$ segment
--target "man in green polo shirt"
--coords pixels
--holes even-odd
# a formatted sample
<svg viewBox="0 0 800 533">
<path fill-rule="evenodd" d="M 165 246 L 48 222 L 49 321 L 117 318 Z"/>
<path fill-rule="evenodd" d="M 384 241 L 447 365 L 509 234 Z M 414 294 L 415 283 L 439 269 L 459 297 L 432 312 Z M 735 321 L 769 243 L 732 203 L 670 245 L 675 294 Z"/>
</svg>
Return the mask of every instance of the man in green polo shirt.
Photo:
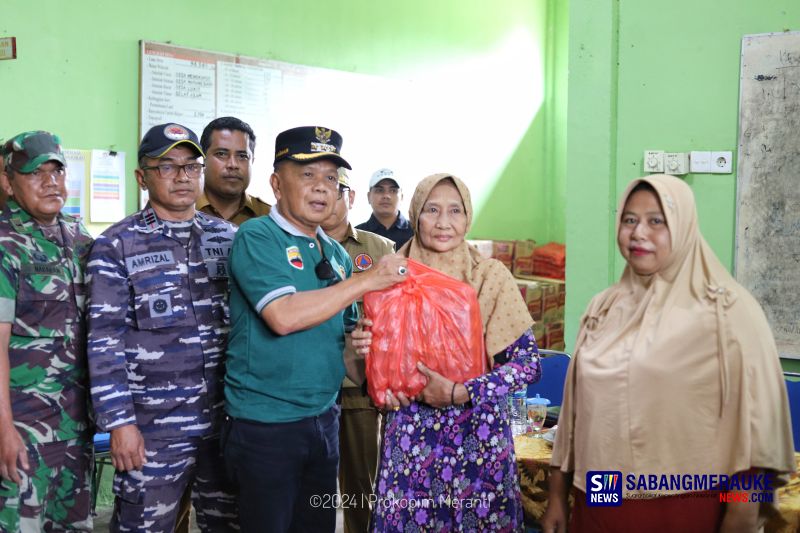
<svg viewBox="0 0 800 533">
<path fill-rule="evenodd" d="M 368 292 L 389 287 L 405 279 L 405 259 L 394 254 L 385 256 L 368 272 L 351 278 L 353 267 L 347 252 L 318 226 L 332 213 L 339 194 L 337 166 L 351 167 L 340 155 L 342 140 L 337 132 L 321 127 L 299 127 L 277 135 L 274 169 L 270 179 L 277 203 L 269 215 L 244 222 L 236 236 L 229 259 L 231 290 L 231 329 L 227 352 L 225 396 L 228 419 L 223 435 L 224 456 L 231 479 L 238 487 L 241 531 L 275 531 L 334 532 L 335 524 L 339 410 L 334 402 L 345 374 L 343 358 L 346 331 L 355 327 L 357 312 L 353 303 Z"/>
</svg>

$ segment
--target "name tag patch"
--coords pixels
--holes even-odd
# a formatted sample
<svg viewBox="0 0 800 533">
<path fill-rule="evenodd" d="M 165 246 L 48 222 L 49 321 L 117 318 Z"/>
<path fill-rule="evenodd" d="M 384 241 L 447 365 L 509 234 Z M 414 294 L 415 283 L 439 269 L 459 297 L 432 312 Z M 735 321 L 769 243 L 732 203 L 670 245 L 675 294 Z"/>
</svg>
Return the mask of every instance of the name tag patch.
<svg viewBox="0 0 800 533">
<path fill-rule="evenodd" d="M 36 262 L 32 263 L 28 263 L 21 265 L 21 274 L 27 274 L 51 276 L 60 276 L 63 272 L 62 267 L 57 263 L 49 263 Z"/>
<path fill-rule="evenodd" d="M 171 295 L 167 294 L 159 295 L 152 296 L 149 300 L 150 317 L 160 317 L 171 316 L 173 312 L 171 304 Z"/>
<path fill-rule="evenodd" d="M 301 254 L 299 248 L 296 246 L 291 246 L 287 248 L 286 247 L 287 259 L 290 265 L 299 270 L 303 270 L 304 266 Z"/>
<path fill-rule="evenodd" d="M 132 274 L 136 272 L 142 271 L 158 267 L 164 265 L 174 265 L 175 263 L 174 257 L 172 251 L 168 250 L 167 251 L 155 252 L 133 256 L 126 259 L 126 265 L 129 273 Z"/>
</svg>

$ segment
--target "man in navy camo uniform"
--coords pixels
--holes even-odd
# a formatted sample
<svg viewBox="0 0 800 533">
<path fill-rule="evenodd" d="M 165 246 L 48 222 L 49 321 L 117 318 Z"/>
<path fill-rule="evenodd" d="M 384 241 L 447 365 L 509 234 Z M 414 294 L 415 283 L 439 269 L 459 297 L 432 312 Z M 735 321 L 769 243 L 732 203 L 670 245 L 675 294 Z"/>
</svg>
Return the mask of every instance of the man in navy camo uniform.
<svg viewBox="0 0 800 533">
<path fill-rule="evenodd" d="M 114 480 L 115 506 L 111 531 L 173 531 L 180 499 L 188 484 L 191 488 L 199 526 L 202 531 L 227 531 L 239 529 L 234 495 L 227 486 L 219 452 L 218 437 L 223 400 L 222 387 L 225 348 L 229 326 L 227 260 L 236 226 L 194 210 L 199 193 L 203 154 L 195 134 L 179 124 L 163 124 L 150 129 L 140 143 L 136 175 L 139 186 L 150 194 L 147 207 L 112 226 L 97 239 L 89 258 L 89 334 L 88 353 L 92 397 L 100 430 L 111 432 L 111 457 L 117 472 Z"/>
</svg>

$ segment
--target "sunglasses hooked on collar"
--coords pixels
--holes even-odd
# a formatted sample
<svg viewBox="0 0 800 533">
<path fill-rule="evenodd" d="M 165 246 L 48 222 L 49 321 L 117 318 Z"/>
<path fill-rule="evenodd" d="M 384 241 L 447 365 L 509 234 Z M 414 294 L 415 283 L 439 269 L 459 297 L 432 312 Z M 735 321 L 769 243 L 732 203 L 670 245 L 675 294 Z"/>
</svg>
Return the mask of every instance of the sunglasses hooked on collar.
<svg viewBox="0 0 800 533">
<path fill-rule="evenodd" d="M 319 247 L 322 259 L 315 267 L 314 271 L 318 279 L 329 282 L 327 286 L 331 286 L 341 281 L 337 275 L 332 265 L 325 256 L 322 244 L 320 243 Z"/>
</svg>

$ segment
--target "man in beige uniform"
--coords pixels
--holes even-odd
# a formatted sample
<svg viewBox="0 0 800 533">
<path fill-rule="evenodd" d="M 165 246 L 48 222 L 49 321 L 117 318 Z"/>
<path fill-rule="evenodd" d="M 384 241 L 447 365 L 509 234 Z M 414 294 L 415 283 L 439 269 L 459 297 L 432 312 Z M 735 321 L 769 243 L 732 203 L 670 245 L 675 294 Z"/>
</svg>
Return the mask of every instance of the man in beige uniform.
<svg viewBox="0 0 800 533">
<path fill-rule="evenodd" d="M 378 461 L 378 448 L 379 414 L 361 388 L 364 378 L 365 359 L 346 349 L 344 355 L 347 374 L 342 386 L 341 394 L 339 482 L 344 510 L 344 527 L 346 533 L 361 533 L 367 531 L 370 517 L 369 499 L 376 474 Z M 326 234 L 339 242 L 345 249 L 353 261 L 355 275 L 370 269 L 383 255 L 394 253 L 394 242 L 388 239 L 367 231 L 354 229 L 347 219 L 355 197 L 355 191 L 350 189 L 349 179 L 344 168 L 339 168 L 339 183 L 342 193 L 331 216 L 320 225 Z M 362 302 L 358 301 L 359 311 L 362 312 Z"/>
<path fill-rule="evenodd" d="M 236 117 L 220 117 L 210 122 L 204 129 L 199 142 L 206 155 L 205 163 L 203 191 L 195 203 L 197 210 L 226 220 L 238 226 L 251 218 L 269 214 L 271 206 L 257 197 L 249 195 L 246 190 L 250 182 L 255 146 L 256 137 L 250 125 Z M 188 488 L 181 501 L 175 533 L 188 533 L 190 528 L 191 492 Z"/>
<path fill-rule="evenodd" d="M 250 182 L 255 146 L 255 134 L 248 124 L 235 117 L 221 117 L 212 121 L 205 127 L 200 140 L 201 146 L 206 155 L 203 192 L 196 202 L 196 209 L 205 213 L 222 218 L 239 226 L 248 219 L 269 214 L 270 205 L 258 198 L 245 193 Z"/>
</svg>

